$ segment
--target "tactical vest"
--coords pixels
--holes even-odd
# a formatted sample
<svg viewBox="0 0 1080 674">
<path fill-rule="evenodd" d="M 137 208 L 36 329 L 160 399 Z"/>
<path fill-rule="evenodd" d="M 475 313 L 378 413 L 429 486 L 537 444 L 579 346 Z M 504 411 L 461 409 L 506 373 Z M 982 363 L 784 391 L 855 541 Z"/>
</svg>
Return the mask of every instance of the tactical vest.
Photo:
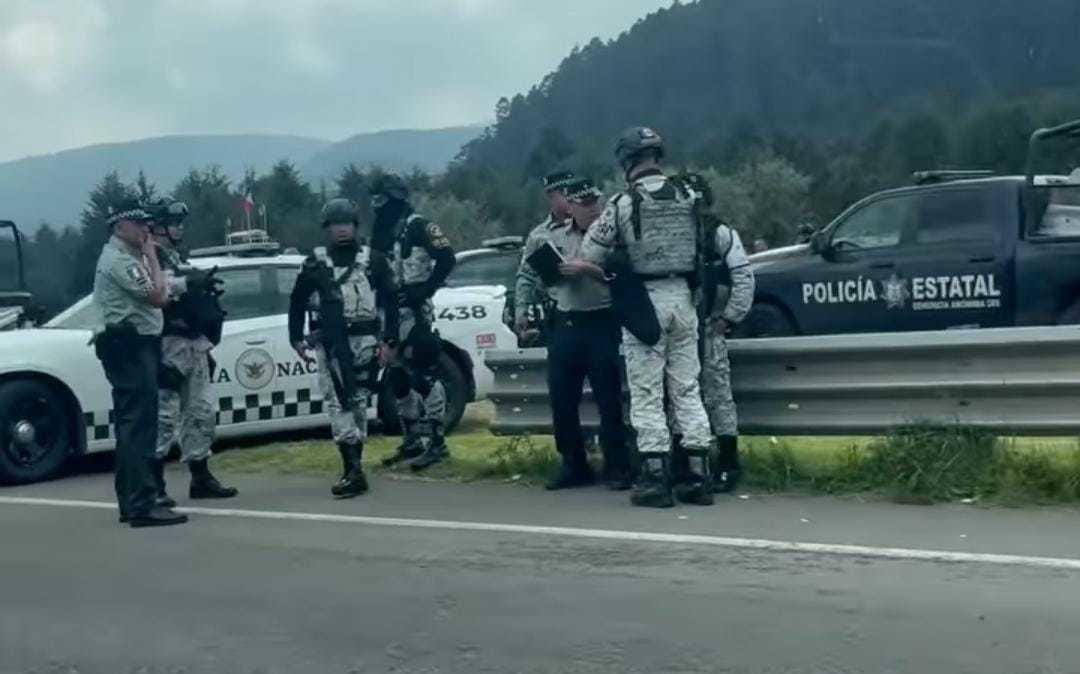
<svg viewBox="0 0 1080 674">
<path fill-rule="evenodd" d="M 420 215 L 412 214 L 406 218 L 394 243 L 393 252 L 395 281 L 399 287 L 428 282 L 435 268 L 435 262 L 424 247 L 410 245 L 407 240 L 410 226 L 418 220 L 424 220 Z"/>
<path fill-rule="evenodd" d="M 378 330 L 378 316 L 375 293 L 369 277 L 371 249 L 362 245 L 358 250 L 353 264 L 347 267 L 335 267 L 325 247 L 319 247 L 314 250 L 314 255 L 319 265 L 325 268 L 324 276 L 318 285 L 318 291 L 311 296 L 308 307 L 309 319 L 313 329 L 317 329 L 326 306 L 339 303 L 347 326 L 351 334 L 376 334 Z"/>
<path fill-rule="evenodd" d="M 628 192 L 632 204 L 630 230 L 624 240 L 631 268 L 635 273 L 645 276 L 688 275 L 694 271 L 697 236 L 694 214 L 695 194 L 678 189 L 672 181 L 666 180 L 656 192 L 651 192 L 641 185 L 633 185 Z"/>
</svg>

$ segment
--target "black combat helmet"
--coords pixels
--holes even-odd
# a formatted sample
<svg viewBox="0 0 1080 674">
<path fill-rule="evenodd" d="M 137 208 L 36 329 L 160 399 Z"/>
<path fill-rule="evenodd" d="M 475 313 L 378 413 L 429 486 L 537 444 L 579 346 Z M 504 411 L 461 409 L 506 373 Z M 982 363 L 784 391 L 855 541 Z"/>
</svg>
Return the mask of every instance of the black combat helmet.
<svg viewBox="0 0 1080 674">
<path fill-rule="evenodd" d="M 394 173 L 384 173 L 377 178 L 370 190 L 372 197 L 372 204 L 374 208 L 378 209 L 385 205 L 388 201 L 393 200 L 405 202 L 408 199 L 409 193 L 408 187 L 404 180 L 398 175 Z"/>
<path fill-rule="evenodd" d="M 661 158 L 664 154 L 664 145 L 663 140 L 658 133 L 647 127 L 632 127 L 625 130 L 619 137 L 616 142 L 614 153 L 621 167 L 627 171 L 637 163 L 642 153 L 653 148 Z"/>
<path fill-rule="evenodd" d="M 332 224 L 337 224 L 350 223 L 354 225 L 358 225 L 359 221 L 358 209 L 351 200 L 344 198 L 335 198 L 327 202 L 321 210 L 320 217 L 321 226 L 326 227 Z"/>
</svg>

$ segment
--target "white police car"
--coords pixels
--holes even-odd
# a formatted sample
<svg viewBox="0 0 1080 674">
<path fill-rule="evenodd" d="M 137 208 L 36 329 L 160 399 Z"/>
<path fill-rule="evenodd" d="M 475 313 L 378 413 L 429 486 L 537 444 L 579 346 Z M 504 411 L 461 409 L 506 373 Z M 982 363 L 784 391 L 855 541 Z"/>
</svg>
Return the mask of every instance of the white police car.
<svg viewBox="0 0 1080 674">
<path fill-rule="evenodd" d="M 88 342 L 101 317 L 88 296 L 39 328 L 0 333 L 0 481 L 23 483 L 37 481 L 57 474 L 72 454 L 110 450 L 115 446 L 110 391 L 104 373 Z M 221 298 L 228 315 L 221 344 L 214 351 L 213 394 L 218 412 L 218 437 L 227 438 L 327 426 L 314 366 L 301 362 L 287 341 L 287 312 L 289 295 L 304 258 L 300 255 L 267 254 L 257 243 L 203 252 L 231 254 L 192 258 L 192 265 L 205 269 L 217 267 L 227 293 Z M 452 428 L 460 420 L 467 402 L 487 397 L 494 374 L 483 364 L 483 350 L 516 348 L 515 336 L 502 322 L 507 293 L 503 286 L 469 286 L 442 289 L 435 295 L 436 325 L 444 344 L 439 370 L 448 395 L 447 428 Z M 369 412 L 393 429 L 397 424 L 392 405 L 385 398 Z"/>
</svg>

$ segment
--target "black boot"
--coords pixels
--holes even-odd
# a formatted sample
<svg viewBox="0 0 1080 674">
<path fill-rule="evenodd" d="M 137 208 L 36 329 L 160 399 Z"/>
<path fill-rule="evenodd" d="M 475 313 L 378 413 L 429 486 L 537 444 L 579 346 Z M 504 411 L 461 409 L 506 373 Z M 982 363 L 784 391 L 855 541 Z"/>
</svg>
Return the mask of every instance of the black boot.
<svg viewBox="0 0 1080 674">
<path fill-rule="evenodd" d="M 632 505 L 641 507 L 664 508 L 674 507 L 674 502 L 670 480 L 669 453 L 642 454 L 641 468 L 630 498 Z"/>
<path fill-rule="evenodd" d="M 709 506 L 714 504 L 713 492 L 714 488 L 711 472 L 711 449 L 688 449 L 684 451 L 686 458 L 686 473 L 680 481 L 675 484 L 674 489 L 675 496 L 680 502 L 695 505 Z"/>
<path fill-rule="evenodd" d="M 155 499 L 155 506 L 166 508 L 173 508 L 177 505 L 176 501 L 169 496 L 166 491 L 166 485 L 164 477 L 164 468 L 165 460 L 156 458 L 151 461 L 152 472 L 157 491 Z M 121 519 L 122 523 L 129 520 Z"/>
<path fill-rule="evenodd" d="M 402 419 L 403 440 L 401 444 L 396 448 L 395 453 L 384 458 L 381 463 L 385 467 L 390 467 L 399 463 L 412 460 L 420 456 L 424 451 L 424 446 L 420 435 L 417 428 L 417 422 L 407 422 Z"/>
<path fill-rule="evenodd" d="M 717 441 L 717 452 L 713 471 L 714 479 L 714 493 L 734 493 L 741 475 L 741 470 L 738 452 L 738 436 L 718 436 Z"/>
<path fill-rule="evenodd" d="M 418 456 L 410 460 L 409 465 L 413 471 L 421 471 L 434 465 L 449 457 L 449 450 L 441 433 L 435 433 L 429 437 L 426 443 L 426 449 Z"/>
<path fill-rule="evenodd" d="M 128 520 L 131 528 L 139 528 L 169 526 L 185 523 L 189 520 L 186 515 L 174 512 L 172 509 L 155 506 L 148 512 L 131 516 Z"/>
<path fill-rule="evenodd" d="M 337 498 L 351 498 L 366 493 L 369 486 L 362 468 L 363 443 L 351 444 L 342 442 L 339 447 L 343 462 L 343 477 L 333 485 L 331 491 L 333 496 Z"/>
<path fill-rule="evenodd" d="M 223 486 L 209 470 L 207 458 L 189 462 L 189 467 L 191 474 L 191 482 L 188 495 L 193 499 L 225 499 L 232 498 L 238 495 L 238 489 Z"/>
<path fill-rule="evenodd" d="M 554 491 L 591 486 L 595 483 L 595 476 L 583 452 L 581 455 L 571 459 L 564 456 L 561 462 L 560 470 L 546 485 L 547 490 Z"/>
<path fill-rule="evenodd" d="M 673 487 L 690 479 L 690 470 L 689 457 L 686 450 L 682 444 L 682 435 L 672 435 L 672 442 L 671 465 L 671 476 Z"/>
</svg>

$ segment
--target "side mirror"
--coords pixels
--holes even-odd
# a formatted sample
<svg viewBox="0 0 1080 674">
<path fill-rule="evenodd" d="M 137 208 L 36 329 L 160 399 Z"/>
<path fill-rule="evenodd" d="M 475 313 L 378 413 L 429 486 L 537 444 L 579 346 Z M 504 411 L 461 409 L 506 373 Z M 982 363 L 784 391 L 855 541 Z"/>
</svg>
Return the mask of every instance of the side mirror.
<svg viewBox="0 0 1080 674">
<path fill-rule="evenodd" d="M 825 237 L 821 231 L 817 231 L 810 237 L 810 248 L 813 253 L 818 254 L 824 254 L 827 248 Z"/>
</svg>

